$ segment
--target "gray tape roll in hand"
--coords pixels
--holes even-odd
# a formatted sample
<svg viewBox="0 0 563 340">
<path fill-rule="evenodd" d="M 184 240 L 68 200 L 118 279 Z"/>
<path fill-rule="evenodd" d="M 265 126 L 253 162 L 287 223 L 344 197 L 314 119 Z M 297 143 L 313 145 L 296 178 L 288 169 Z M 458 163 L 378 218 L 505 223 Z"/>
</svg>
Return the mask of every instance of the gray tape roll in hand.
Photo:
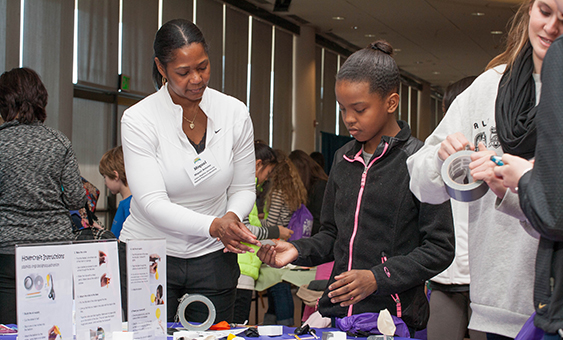
<svg viewBox="0 0 563 340">
<path fill-rule="evenodd" d="M 455 153 L 449 156 L 444 162 L 441 169 L 441 175 L 446 187 L 446 190 L 453 199 L 464 202 L 468 202 L 476 200 L 483 196 L 489 189 L 488 185 L 483 180 L 474 181 L 470 174 L 469 163 L 471 163 L 471 155 L 475 151 L 463 150 Z"/>
<path fill-rule="evenodd" d="M 204 296 L 200 294 L 185 294 L 180 300 L 177 312 L 178 317 L 180 322 L 184 328 L 190 331 L 206 331 L 212 326 L 214 321 L 216 317 L 216 310 L 211 300 Z M 206 305 L 208 309 L 209 313 L 208 317 L 204 323 L 197 325 L 192 324 L 187 321 L 185 313 L 187 306 L 193 302 L 200 302 Z"/>
</svg>

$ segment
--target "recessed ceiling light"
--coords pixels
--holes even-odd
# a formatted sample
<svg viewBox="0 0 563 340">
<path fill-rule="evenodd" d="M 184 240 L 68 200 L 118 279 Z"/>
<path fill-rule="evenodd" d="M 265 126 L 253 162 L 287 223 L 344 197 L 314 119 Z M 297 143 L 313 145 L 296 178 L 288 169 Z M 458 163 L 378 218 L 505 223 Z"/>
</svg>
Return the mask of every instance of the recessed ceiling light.
<svg viewBox="0 0 563 340">
<path fill-rule="evenodd" d="M 491 31 L 491 34 L 494 35 L 501 35 L 504 33 L 501 31 Z"/>
<path fill-rule="evenodd" d="M 356 26 L 352 26 L 351 29 L 357 30 L 359 28 Z"/>
<path fill-rule="evenodd" d="M 397 53 L 402 51 L 403 50 L 396 48 L 398 49 L 394 49 L 394 52 Z"/>
<path fill-rule="evenodd" d="M 338 20 L 340 21 L 345 20 L 345 18 L 340 16 L 336 16 L 331 18 L 334 20 Z"/>
<path fill-rule="evenodd" d="M 421 64 L 424 62 L 422 61 L 416 61 L 415 64 Z"/>
<path fill-rule="evenodd" d="M 473 12 L 475 13 L 471 13 L 471 15 L 476 16 L 483 16 L 486 14 L 482 12 Z"/>
<path fill-rule="evenodd" d="M 438 71 L 434 71 L 433 73 L 434 75 L 438 75 L 441 73 Z"/>
<path fill-rule="evenodd" d="M 369 38 L 373 38 L 377 36 L 374 34 L 366 34 L 365 37 Z"/>
</svg>

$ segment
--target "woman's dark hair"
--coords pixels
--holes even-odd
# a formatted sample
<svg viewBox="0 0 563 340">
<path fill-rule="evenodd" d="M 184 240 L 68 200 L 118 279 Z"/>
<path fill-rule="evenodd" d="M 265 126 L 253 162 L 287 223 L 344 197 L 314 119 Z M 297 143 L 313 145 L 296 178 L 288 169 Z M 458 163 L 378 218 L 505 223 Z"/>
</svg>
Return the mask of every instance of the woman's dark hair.
<svg viewBox="0 0 563 340">
<path fill-rule="evenodd" d="M 370 89 L 370 93 L 377 93 L 382 96 L 399 91 L 400 79 L 399 69 L 393 57 L 393 48 L 389 43 L 383 40 L 379 40 L 372 43 L 363 49 L 355 52 L 349 57 L 341 67 L 336 77 L 336 81 L 363 82 L 368 82 Z"/>
<path fill-rule="evenodd" d="M 255 159 L 257 160 L 261 160 L 263 166 L 267 166 L 268 165 L 273 164 L 275 165 L 277 163 L 276 158 L 276 156 L 273 150 L 266 144 L 262 141 L 260 140 L 256 140 L 254 144 L 255 152 Z"/>
<path fill-rule="evenodd" d="M 315 181 L 320 179 L 323 180 L 328 180 L 328 177 L 320 165 L 302 150 L 293 150 L 289 155 L 289 159 L 293 162 L 306 189 L 309 192 Z"/>
<path fill-rule="evenodd" d="M 313 151 L 309 156 L 316 162 L 320 165 L 323 170 L 325 166 L 325 160 L 324 156 L 321 152 L 315 151 Z"/>
<path fill-rule="evenodd" d="M 202 33 L 198 27 L 189 20 L 181 19 L 174 19 L 165 23 L 157 32 L 153 44 L 154 54 L 153 59 L 156 57 L 164 67 L 174 59 L 174 54 L 175 50 L 194 43 L 201 43 L 207 55 L 208 53 L 208 46 Z M 153 83 L 158 90 L 162 85 L 162 76 L 159 72 L 156 64 L 153 60 Z"/>
<path fill-rule="evenodd" d="M 466 88 L 470 86 L 477 77 L 475 76 L 468 76 L 457 81 L 447 86 L 443 99 L 443 110 L 445 114 L 456 97 L 463 92 Z"/>
<path fill-rule="evenodd" d="M 48 97 L 48 93 L 38 74 L 30 68 L 15 68 L 0 75 L 0 114 L 4 121 L 8 122 L 16 119 L 23 124 L 30 124 L 36 121 L 44 122 L 46 118 L 46 108 Z"/>
</svg>

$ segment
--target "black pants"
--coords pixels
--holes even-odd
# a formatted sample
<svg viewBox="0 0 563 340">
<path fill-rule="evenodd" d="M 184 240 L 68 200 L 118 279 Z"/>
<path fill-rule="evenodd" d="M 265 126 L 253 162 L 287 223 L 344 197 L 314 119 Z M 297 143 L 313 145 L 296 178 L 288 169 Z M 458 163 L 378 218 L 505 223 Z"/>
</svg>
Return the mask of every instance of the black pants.
<svg viewBox="0 0 563 340">
<path fill-rule="evenodd" d="M 122 311 L 122 320 L 127 322 L 127 272 L 126 243 L 119 241 L 118 244 L 118 252 L 120 272 L 121 295 Z"/>
<path fill-rule="evenodd" d="M 252 300 L 253 290 L 243 289 L 236 289 L 236 300 L 235 305 L 233 322 L 235 323 L 242 324 L 246 322 L 244 321 L 249 321 L 249 317 L 251 308 Z"/>
<path fill-rule="evenodd" d="M 236 254 L 223 252 L 223 250 L 217 251 L 194 259 L 184 259 L 167 256 L 167 318 L 169 322 L 174 321 L 180 298 L 185 294 L 200 294 L 205 296 L 213 302 L 217 314 L 214 323 L 222 321 L 233 322 L 234 307 L 236 295 L 236 288 L 240 271 Z M 208 316 L 208 309 L 201 303 L 195 302 L 188 305 L 185 315 L 187 320 L 191 322 L 205 322 Z"/>
<path fill-rule="evenodd" d="M 0 254 L 0 323 L 5 324 L 17 324 L 16 308 L 15 263 L 15 255 Z"/>
</svg>

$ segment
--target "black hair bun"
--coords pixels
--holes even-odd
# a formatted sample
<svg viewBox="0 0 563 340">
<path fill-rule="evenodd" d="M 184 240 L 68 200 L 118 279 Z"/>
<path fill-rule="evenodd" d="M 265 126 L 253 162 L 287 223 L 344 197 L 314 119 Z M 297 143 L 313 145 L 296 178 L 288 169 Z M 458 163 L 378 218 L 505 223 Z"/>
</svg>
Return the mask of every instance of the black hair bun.
<svg viewBox="0 0 563 340">
<path fill-rule="evenodd" d="M 369 48 L 374 49 L 372 50 L 380 51 L 391 56 L 393 55 L 393 48 L 387 41 L 383 40 L 378 40 L 376 41 L 371 43 L 368 47 Z"/>
</svg>

